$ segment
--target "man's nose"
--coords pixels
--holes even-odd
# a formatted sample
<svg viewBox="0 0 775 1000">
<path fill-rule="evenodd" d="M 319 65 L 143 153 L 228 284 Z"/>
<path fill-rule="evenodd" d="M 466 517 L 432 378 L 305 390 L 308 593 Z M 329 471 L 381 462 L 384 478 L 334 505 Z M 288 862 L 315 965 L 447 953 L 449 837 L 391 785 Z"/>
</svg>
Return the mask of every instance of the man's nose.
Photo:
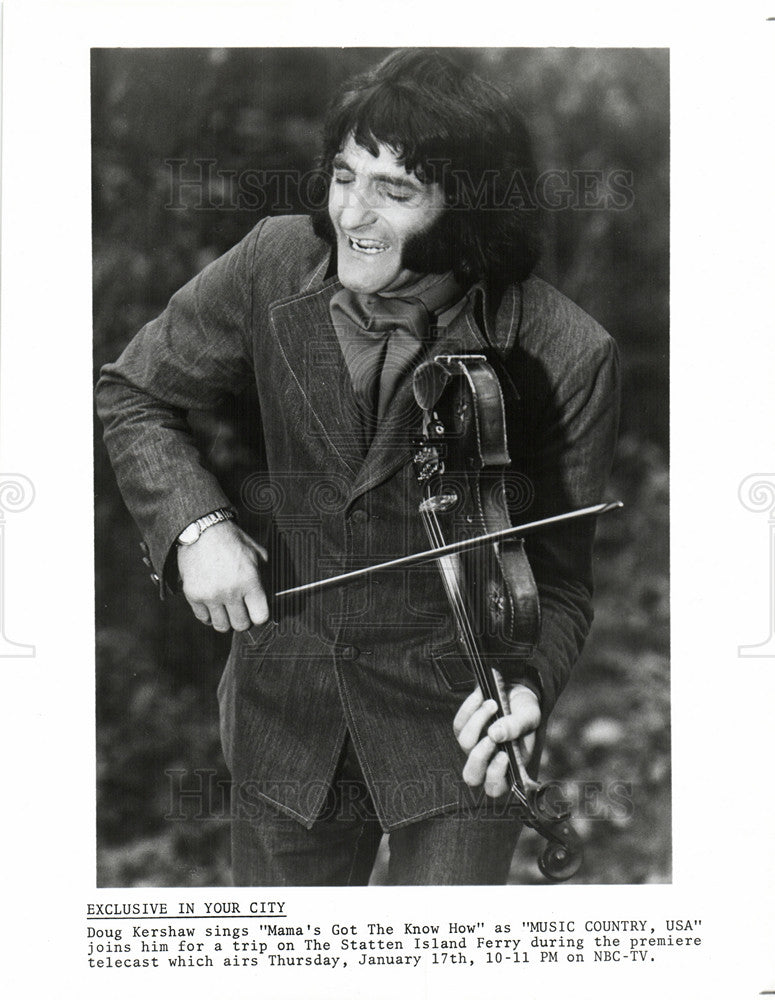
<svg viewBox="0 0 775 1000">
<path fill-rule="evenodd" d="M 363 189 L 358 189 L 354 184 L 344 189 L 342 200 L 342 208 L 339 218 L 341 228 L 347 230 L 354 230 L 370 224 L 376 220 L 377 214 L 366 193 Z"/>
</svg>

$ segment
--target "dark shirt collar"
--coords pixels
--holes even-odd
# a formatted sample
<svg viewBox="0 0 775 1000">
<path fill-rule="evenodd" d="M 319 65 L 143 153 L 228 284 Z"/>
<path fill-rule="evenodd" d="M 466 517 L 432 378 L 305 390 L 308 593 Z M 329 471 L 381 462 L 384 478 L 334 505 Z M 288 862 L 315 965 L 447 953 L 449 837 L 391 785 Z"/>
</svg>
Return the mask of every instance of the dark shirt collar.
<svg viewBox="0 0 775 1000">
<path fill-rule="evenodd" d="M 503 290 L 490 286 L 485 279 L 480 279 L 469 288 L 467 294 L 473 313 L 473 317 L 490 344 L 497 344 L 496 330 L 498 309 L 503 296 Z M 329 251 L 326 269 L 323 275 L 323 284 L 337 278 L 337 263 L 335 250 L 332 246 Z M 319 267 L 318 273 L 323 270 Z"/>
</svg>

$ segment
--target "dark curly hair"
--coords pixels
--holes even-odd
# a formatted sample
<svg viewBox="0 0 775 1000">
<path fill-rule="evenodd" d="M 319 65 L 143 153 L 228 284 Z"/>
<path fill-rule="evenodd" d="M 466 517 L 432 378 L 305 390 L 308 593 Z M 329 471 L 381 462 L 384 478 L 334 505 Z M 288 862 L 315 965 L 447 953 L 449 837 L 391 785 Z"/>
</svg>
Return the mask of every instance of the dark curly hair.
<svg viewBox="0 0 775 1000">
<path fill-rule="evenodd" d="M 439 182 L 444 192 L 447 210 L 429 230 L 407 243 L 403 266 L 421 273 L 440 273 L 451 269 L 465 286 L 484 277 L 497 285 L 522 280 L 530 274 L 538 260 L 540 244 L 540 216 L 532 198 L 536 172 L 530 137 L 523 118 L 506 95 L 438 50 L 408 49 L 395 51 L 371 70 L 347 82 L 332 101 L 324 123 L 320 176 L 321 189 L 314 203 L 325 204 L 334 158 L 350 136 L 376 157 L 380 145 L 387 145 L 406 168 L 425 183 Z M 316 233 L 335 246 L 334 230 L 325 209 L 312 213 Z"/>
</svg>

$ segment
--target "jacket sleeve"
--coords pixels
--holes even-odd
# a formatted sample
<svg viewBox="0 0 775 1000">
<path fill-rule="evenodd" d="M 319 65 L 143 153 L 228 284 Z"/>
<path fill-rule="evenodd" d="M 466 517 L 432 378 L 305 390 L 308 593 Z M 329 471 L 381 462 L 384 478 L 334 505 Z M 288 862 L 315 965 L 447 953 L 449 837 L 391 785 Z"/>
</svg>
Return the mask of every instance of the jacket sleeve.
<svg viewBox="0 0 775 1000">
<path fill-rule="evenodd" d="M 123 498 L 147 545 L 155 571 L 162 579 L 168 556 L 179 532 L 195 519 L 230 502 L 213 475 L 203 467 L 199 452 L 191 436 L 186 417 L 188 410 L 214 408 L 225 395 L 243 388 L 252 378 L 252 277 L 257 243 L 262 222 L 240 243 L 201 272 L 174 295 L 165 311 L 137 334 L 116 362 L 103 367 L 96 391 L 97 411 L 104 424 L 104 438 Z"/>
<path fill-rule="evenodd" d="M 517 467 L 526 473 L 525 484 L 533 502 L 524 514 L 532 520 L 588 506 L 603 501 L 616 443 L 619 408 L 618 352 L 614 340 L 593 321 L 574 307 L 575 330 L 567 327 L 541 356 L 540 364 L 534 357 L 522 371 L 522 439 Z M 586 517 L 525 538 L 526 549 L 539 591 L 542 623 L 539 642 L 527 665 L 540 684 L 543 716 L 549 715 L 583 649 L 593 618 L 592 599 L 593 590 L 592 553 L 597 519 Z"/>
</svg>

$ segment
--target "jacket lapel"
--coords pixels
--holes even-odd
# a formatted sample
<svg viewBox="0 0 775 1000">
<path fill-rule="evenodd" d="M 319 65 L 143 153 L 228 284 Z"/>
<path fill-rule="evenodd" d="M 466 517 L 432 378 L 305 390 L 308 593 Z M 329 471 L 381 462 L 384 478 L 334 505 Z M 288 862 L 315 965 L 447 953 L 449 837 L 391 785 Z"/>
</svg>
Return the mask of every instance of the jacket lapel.
<svg viewBox="0 0 775 1000">
<path fill-rule="evenodd" d="M 270 308 L 270 319 L 279 349 L 292 379 L 307 408 L 316 429 L 332 454 L 354 479 L 363 458 L 363 449 L 358 408 L 351 382 L 329 313 L 330 298 L 341 286 L 337 280 L 329 280 L 323 286 L 275 303 Z M 290 419 L 301 419 L 300 415 L 292 415 Z"/>
</svg>

